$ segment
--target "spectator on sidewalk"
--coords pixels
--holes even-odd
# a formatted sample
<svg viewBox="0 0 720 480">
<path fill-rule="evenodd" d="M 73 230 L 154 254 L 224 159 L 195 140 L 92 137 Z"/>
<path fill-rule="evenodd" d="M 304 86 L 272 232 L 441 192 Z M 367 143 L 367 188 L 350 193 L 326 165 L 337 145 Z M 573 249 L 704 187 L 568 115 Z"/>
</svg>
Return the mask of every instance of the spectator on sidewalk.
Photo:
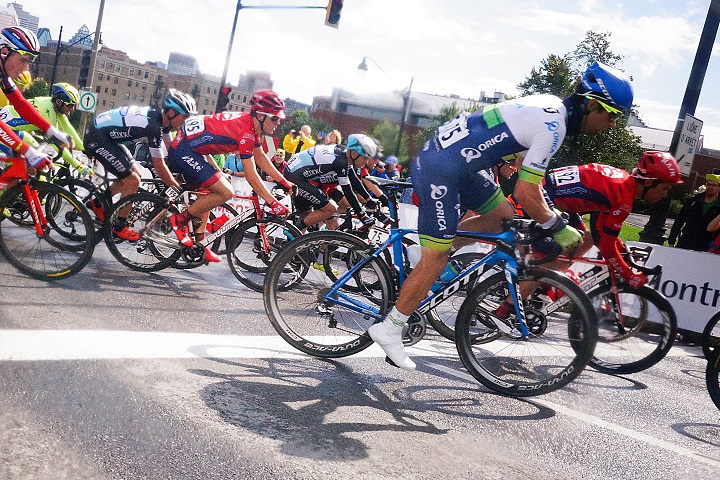
<svg viewBox="0 0 720 480">
<path fill-rule="evenodd" d="M 720 214 L 708 223 L 707 230 L 715 237 L 709 246 L 708 252 L 718 254 L 720 254 Z"/>
<path fill-rule="evenodd" d="M 667 245 L 698 251 L 707 251 L 710 243 L 713 239 L 713 233 L 707 230 L 710 222 L 720 214 L 720 202 L 718 198 L 720 191 L 720 175 L 712 174 L 706 174 L 705 192 L 699 193 L 691 197 L 683 206 L 671 229 Z"/>
<path fill-rule="evenodd" d="M 311 133 L 312 131 L 310 125 L 303 125 L 298 131 L 292 130 L 283 138 L 283 149 L 291 155 L 293 155 L 309 148 L 315 145 L 316 141 L 312 138 Z"/>
<path fill-rule="evenodd" d="M 385 173 L 388 179 L 395 181 L 400 181 L 400 172 L 398 168 L 398 161 L 397 157 L 393 156 L 388 156 L 385 161 Z"/>
</svg>

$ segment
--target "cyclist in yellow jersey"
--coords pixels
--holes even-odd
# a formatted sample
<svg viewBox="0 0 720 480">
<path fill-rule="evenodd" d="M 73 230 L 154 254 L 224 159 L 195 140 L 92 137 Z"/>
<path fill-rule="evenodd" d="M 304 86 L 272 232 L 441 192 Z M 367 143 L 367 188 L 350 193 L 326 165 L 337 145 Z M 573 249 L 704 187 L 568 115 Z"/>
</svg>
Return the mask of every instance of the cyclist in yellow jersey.
<svg viewBox="0 0 720 480">
<path fill-rule="evenodd" d="M 75 108 L 79 100 L 79 92 L 72 85 L 65 83 L 58 83 L 51 86 L 51 97 L 36 97 L 28 100 L 48 122 L 63 132 L 70 135 L 74 141 L 77 150 L 84 150 L 83 142 L 70 122 L 68 116 Z M 25 142 L 34 147 L 39 147 L 37 140 L 26 132 L 40 130 L 37 126 L 29 122 L 20 116 L 12 105 L 8 105 L 0 110 L 0 119 L 17 132 L 19 137 Z M 86 164 L 74 158 L 69 150 L 65 149 L 61 155 L 67 164 L 72 166 L 82 174 L 89 173 L 90 169 Z"/>
</svg>

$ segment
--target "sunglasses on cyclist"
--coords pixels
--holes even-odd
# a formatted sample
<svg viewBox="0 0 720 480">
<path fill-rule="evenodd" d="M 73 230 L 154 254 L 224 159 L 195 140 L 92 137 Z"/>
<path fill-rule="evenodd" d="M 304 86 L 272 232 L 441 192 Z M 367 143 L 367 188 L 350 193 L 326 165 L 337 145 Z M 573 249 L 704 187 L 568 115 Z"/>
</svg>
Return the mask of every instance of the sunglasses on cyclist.
<svg viewBox="0 0 720 480">
<path fill-rule="evenodd" d="M 623 112 L 619 109 L 604 102 L 600 100 L 596 99 L 597 103 L 603 107 L 606 111 L 610 113 L 610 121 L 616 121 L 623 116 Z"/>
<path fill-rule="evenodd" d="M 281 120 L 281 118 L 277 116 L 266 114 L 265 113 L 265 118 L 266 118 L 275 123 L 279 123 Z"/>
<path fill-rule="evenodd" d="M 24 51 L 16 50 L 12 51 L 20 55 L 30 63 L 33 63 L 37 57 L 37 55 L 33 53 Z"/>
</svg>

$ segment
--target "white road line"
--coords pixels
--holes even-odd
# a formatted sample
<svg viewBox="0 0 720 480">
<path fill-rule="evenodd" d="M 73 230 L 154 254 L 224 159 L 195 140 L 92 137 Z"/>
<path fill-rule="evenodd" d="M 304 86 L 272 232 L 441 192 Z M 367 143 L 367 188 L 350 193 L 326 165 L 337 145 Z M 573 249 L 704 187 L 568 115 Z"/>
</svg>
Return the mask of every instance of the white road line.
<svg viewBox="0 0 720 480">
<path fill-rule="evenodd" d="M 714 467 L 720 467 L 720 460 L 703 455 L 692 450 L 616 424 L 598 418 L 553 402 L 537 397 L 525 399 L 531 402 L 541 405 L 586 423 L 626 436 L 635 440 L 643 442 L 650 445 L 659 447 L 679 455 L 687 457 L 693 460 L 701 462 Z M 422 365 L 477 385 L 477 381 L 471 375 L 437 364 L 424 362 Z"/>
</svg>

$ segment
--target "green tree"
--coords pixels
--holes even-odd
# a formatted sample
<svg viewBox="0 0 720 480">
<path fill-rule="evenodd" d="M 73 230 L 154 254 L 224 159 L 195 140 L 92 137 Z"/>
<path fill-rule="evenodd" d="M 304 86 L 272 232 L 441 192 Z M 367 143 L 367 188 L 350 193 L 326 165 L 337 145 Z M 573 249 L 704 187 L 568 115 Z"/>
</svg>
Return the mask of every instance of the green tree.
<svg viewBox="0 0 720 480">
<path fill-rule="evenodd" d="M 610 43 L 609 38 L 612 32 L 598 32 L 590 30 L 586 32 L 585 37 L 577 46 L 573 52 L 568 55 L 569 59 L 575 63 L 580 72 L 597 60 L 611 66 L 616 66 L 617 63 L 625 57 L 621 55 L 616 54 L 610 50 Z"/>
<path fill-rule="evenodd" d="M 42 78 L 37 78 L 32 81 L 22 93 L 24 97 L 28 99 L 32 98 L 45 96 L 49 96 L 50 92 L 50 87 L 46 80 Z"/>
<path fill-rule="evenodd" d="M 276 131 L 274 136 L 280 139 L 281 144 L 284 137 L 288 134 L 290 130 L 298 130 L 304 125 L 310 125 L 314 138 L 321 131 L 327 132 L 332 130 L 329 124 L 323 120 L 314 118 L 305 110 L 295 110 L 283 121 Z"/>
<path fill-rule="evenodd" d="M 561 56 L 552 54 L 541 61 L 541 65 L 539 69 L 533 67 L 528 77 L 522 82 L 517 85 L 522 97 L 533 94 L 551 94 L 562 98 L 572 93 L 575 83 L 575 74 L 572 69 L 570 60 L 567 55 Z"/>
</svg>

